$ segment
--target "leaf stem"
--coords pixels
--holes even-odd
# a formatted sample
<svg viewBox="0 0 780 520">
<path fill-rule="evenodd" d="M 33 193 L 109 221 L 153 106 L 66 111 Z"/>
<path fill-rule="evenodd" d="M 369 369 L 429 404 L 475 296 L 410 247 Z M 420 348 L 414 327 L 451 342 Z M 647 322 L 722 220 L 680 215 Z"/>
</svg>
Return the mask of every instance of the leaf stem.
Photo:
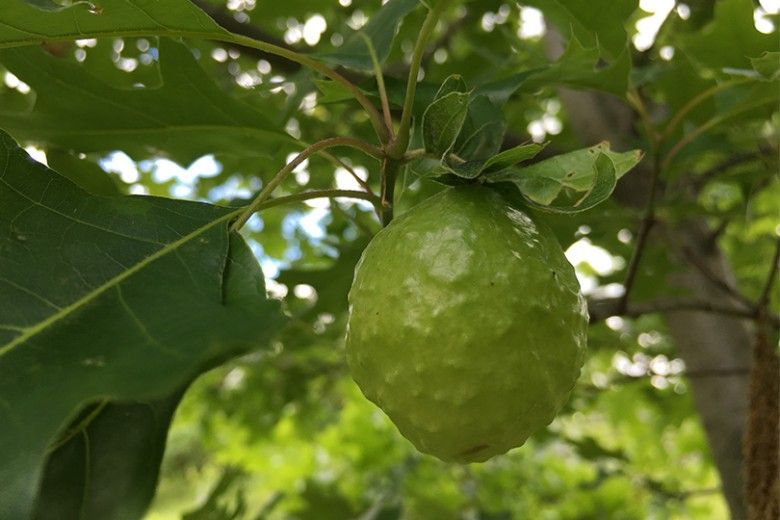
<svg viewBox="0 0 780 520">
<path fill-rule="evenodd" d="M 412 114 L 419 73 L 425 49 L 439 19 L 443 13 L 452 2 L 452 0 L 439 0 L 435 6 L 429 12 L 425 19 L 414 48 L 407 82 L 407 86 L 401 119 L 396 138 L 390 150 L 390 155 L 395 159 L 400 159 L 406 153 L 410 140 Z"/>
<path fill-rule="evenodd" d="M 382 68 L 373 44 L 368 36 L 361 32 L 360 34 L 364 40 L 369 51 L 373 66 L 373 71 L 377 84 L 385 125 L 388 131 L 390 139 L 394 139 L 394 132 L 392 116 Z"/>
<path fill-rule="evenodd" d="M 381 159 L 384 154 L 382 150 L 361 140 L 345 137 L 330 138 L 314 143 L 306 148 L 276 174 L 261 191 L 253 201 L 238 217 L 231 226 L 231 231 L 238 231 L 271 195 L 274 190 L 278 187 L 289 174 L 309 157 L 322 150 L 339 146 L 347 146 L 362 150 L 369 155 Z"/>
<path fill-rule="evenodd" d="M 337 166 L 345 169 L 364 190 L 377 198 L 378 197 L 373 191 L 369 184 L 359 176 L 353 167 L 346 163 L 341 159 L 326 151 L 320 151 L 319 154 L 327 159 Z"/>
<path fill-rule="evenodd" d="M 318 198 L 348 198 L 365 200 L 371 202 L 376 208 L 380 203 L 379 197 L 363 191 L 354 190 L 350 190 L 328 189 L 330 190 L 316 190 L 303 192 L 286 196 L 268 199 L 262 203 L 257 207 L 257 211 L 261 211 L 270 208 Z"/>
<path fill-rule="evenodd" d="M 690 100 L 675 114 L 661 134 L 661 139 L 663 140 L 669 137 L 671 134 L 687 115 L 694 109 L 709 98 L 722 91 L 732 87 L 738 85 L 753 81 L 751 78 L 742 78 L 718 84 L 702 92 Z"/>
<path fill-rule="evenodd" d="M 365 94 L 353 83 L 345 77 L 327 65 L 308 56 L 276 45 L 233 33 L 225 33 L 224 37 L 213 35 L 209 38 L 253 48 L 282 57 L 308 67 L 341 84 L 347 89 L 365 110 L 380 141 L 384 143 L 389 141 L 390 137 L 389 133 L 378 110 Z"/>
<path fill-rule="evenodd" d="M 94 408 L 75 425 L 68 429 L 63 435 L 47 448 L 47 454 L 50 454 L 66 444 L 77 435 L 86 430 L 94 419 L 102 412 L 109 403 L 108 399 L 104 399 L 95 404 Z"/>
<path fill-rule="evenodd" d="M 664 157 L 661 167 L 662 170 L 666 170 L 670 166 L 672 161 L 681 150 L 692 141 L 709 130 L 738 113 L 755 108 L 769 102 L 774 102 L 773 98 L 764 98 L 741 107 L 739 109 L 730 111 L 714 117 L 701 125 L 675 143 L 675 144 Z"/>
</svg>

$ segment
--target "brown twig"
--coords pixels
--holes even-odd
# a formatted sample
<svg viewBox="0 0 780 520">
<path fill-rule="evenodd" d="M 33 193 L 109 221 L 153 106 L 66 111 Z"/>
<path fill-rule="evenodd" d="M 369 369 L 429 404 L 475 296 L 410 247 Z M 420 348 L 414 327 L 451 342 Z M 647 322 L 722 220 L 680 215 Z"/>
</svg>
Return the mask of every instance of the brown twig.
<svg viewBox="0 0 780 520">
<path fill-rule="evenodd" d="M 777 277 L 780 259 L 780 238 L 776 239 L 775 251 L 767 278 L 757 303 L 757 309 L 764 309 L 768 308 L 771 295 L 771 290 Z"/>
<path fill-rule="evenodd" d="M 591 300 L 589 304 L 590 314 L 590 322 L 595 323 L 603 320 L 611 316 L 638 317 L 646 314 L 691 311 L 696 311 L 735 317 L 736 318 L 755 319 L 755 311 L 752 306 L 748 307 L 728 305 L 714 302 L 688 299 L 661 299 L 628 305 L 625 308 L 621 307 L 621 298 L 611 298 L 609 299 Z M 774 328 L 780 328 L 780 316 L 774 315 L 768 315 L 768 321 Z"/>
<path fill-rule="evenodd" d="M 202 0 L 191 0 L 196 6 L 205 12 L 219 25 L 230 32 L 273 44 L 279 47 L 285 48 L 296 51 L 298 50 L 289 45 L 281 39 L 274 36 L 255 25 L 239 22 L 223 6 L 219 7 Z M 241 52 L 258 59 L 263 59 L 269 62 L 277 70 L 289 74 L 299 71 L 301 67 L 299 64 L 264 51 L 245 46 L 235 45 L 240 48 Z"/>
<path fill-rule="evenodd" d="M 630 295 L 638 272 L 638 268 L 647 242 L 648 236 L 655 222 L 655 205 L 661 170 L 659 163 L 659 157 L 657 151 L 653 151 L 653 162 L 651 184 L 649 196 L 644 216 L 640 225 L 637 237 L 637 241 L 628 266 L 625 279 L 623 284 L 624 288 L 624 292 L 618 301 L 618 310 L 625 312 L 627 308 Z"/>
<path fill-rule="evenodd" d="M 755 311 L 755 303 L 742 294 L 738 289 L 734 287 L 725 280 L 721 278 L 714 273 L 694 255 L 691 252 L 688 248 L 683 247 L 681 251 L 686 261 L 695 267 L 711 284 L 740 302 Z"/>
<path fill-rule="evenodd" d="M 720 174 L 732 168 L 764 157 L 768 154 L 767 150 L 761 149 L 762 150 L 732 155 L 726 159 L 701 173 L 691 179 L 690 184 L 696 191 L 700 190 L 705 184 Z"/>
</svg>

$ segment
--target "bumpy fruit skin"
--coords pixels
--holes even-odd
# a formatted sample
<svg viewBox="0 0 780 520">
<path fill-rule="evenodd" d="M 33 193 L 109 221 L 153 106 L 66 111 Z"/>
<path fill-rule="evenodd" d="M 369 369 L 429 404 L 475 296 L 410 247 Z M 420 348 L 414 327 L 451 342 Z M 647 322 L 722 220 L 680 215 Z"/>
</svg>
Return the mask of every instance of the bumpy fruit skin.
<svg viewBox="0 0 780 520">
<path fill-rule="evenodd" d="M 550 231 L 535 224 L 526 214 L 509 206 L 500 195 L 487 188 L 469 186 L 448 189 L 432 197 L 395 220 L 371 241 L 359 262 L 349 296 L 350 312 L 346 342 L 347 360 L 353 377 L 367 398 L 376 403 L 419 450 L 450 462 L 480 462 L 524 443 L 531 433 L 549 424 L 564 403 L 580 373 L 586 347 L 587 309 L 573 270 Z"/>
</svg>

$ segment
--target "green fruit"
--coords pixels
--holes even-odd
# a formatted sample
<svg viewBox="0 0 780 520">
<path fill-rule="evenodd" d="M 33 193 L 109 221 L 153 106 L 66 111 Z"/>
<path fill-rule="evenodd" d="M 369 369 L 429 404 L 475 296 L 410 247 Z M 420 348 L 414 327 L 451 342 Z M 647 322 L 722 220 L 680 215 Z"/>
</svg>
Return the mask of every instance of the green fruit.
<svg viewBox="0 0 780 520">
<path fill-rule="evenodd" d="M 499 194 L 487 188 L 468 186 L 447 189 L 402 215 L 375 236 L 362 255 L 349 296 L 350 313 L 346 343 L 348 363 L 353 377 L 367 398 L 380 406 L 416 448 L 446 461 L 479 462 L 521 445 L 532 433 L 550 423 L 567 398 L 579 374 L 586 346 L 587 310 L 573 270 L 552 233 L 506 203 Z"/>
</svg>

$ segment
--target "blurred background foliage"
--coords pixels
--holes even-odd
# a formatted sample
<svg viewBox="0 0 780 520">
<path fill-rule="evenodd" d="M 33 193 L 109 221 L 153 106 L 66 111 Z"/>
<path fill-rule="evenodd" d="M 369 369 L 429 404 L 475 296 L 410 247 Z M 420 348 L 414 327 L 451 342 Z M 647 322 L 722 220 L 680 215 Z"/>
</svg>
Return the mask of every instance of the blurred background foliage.
<svg viewBox="0 0 780 520">
<path fill-rule="evenodd" d="M 717 473 L 690 392 L 689 379 L 707 374 L 688 374 L 659 314 L 632 319 L 613 317 L 591 326 L 588 361 L 570 402 L 553 424 L 520 448 L 481 465 L 451 466 L 416 452 L 378 409 L 364 399 L 348 375 L 343 357 L 346 296 L 359 253 L 380 226 L 369 205 L 342 199 L 313 201 L 265 211 L 251 220 L 244 233 L 267 274 L 270 294 L 283 300 L 292 320 L 271 351 L 242 357 L 204 375 L 188 390 L 171 427 L 158 493 L 148 519 L 456 519 L 622 519 L 727 518 Z M 439 25 L 425 61 L 422 98 L 451 74 L 461 74 L 472 87 L 550 64 L 548 33 L 556 28 L 568 40 L 570 30 L 587 47 L 597 44 L 607 66 L 585 66 L 573 58 L 548 79 L 523 84 L 503 109 L 509 127 L 505 144 L 550 140 L 549 151 L 569 151 L 585 144 L 570 123 L 557 89 L 562 84 L 613 91 L 629 80 L 655 109 L 653 119 L 667 122 L 697 95 L 720 82 L 754 75 L 751 59 L 777 47 L 777 0 L 593 2 L 591 18 L 567 27 L 564 2 L 475 0 L 459 2 Z M 753 299 L 760 293 L 780 221 L 780 183 L 777 172 L 777 103 L 751 106 L 749 102 L 777 93 L 777 83 L 746 82 L 723 91 L 698 106 L 676 130 L 676 139 L 720 113 L 729 121 L 688 144 L 664 173 L 666 193 L 657 210 L 662 220 L 705 215 L 733 266 L 739 290 Z M 59 171 L 70 171 L 97 193 L 147 194 L 233 204 L 248 198 L 300 148 L 291 140 L 251 145 L 252 135 L 227 135 L 217 127 L 197 137 L 168 136 L 159 150 L 144 144 L 70 152 L 67 148 L 29 138 L 29 151 Z M 186 41 L 198 78 L 237 102 L 249 122 L 260 117 L 306 143 L 339 134 L 373 139 L 368 120 L 353 102 L 322 103 L 311 74 L 288 62 L 251 50 L 196 40 Z M 306 52 L 334 52 L 381 7 L 379 0 L 197 0 L 220 24 Z M 641 211 L 609 202 L 575 217 L 539 216 L 553 227 L 589 296 L 619 296 Z M 71 67 L 72 83 L 82 85 L 88 75 L 125 94 L 139 86 L 164 88 L 165 62 L 159 47 L 178 48 L 182 44 L 153 38 L 110 38 L 50 46 L 51 59 Z M 6 63 L 0 88 L 0 108 L 6 123 L 44 97 L 55 99 L 62 84 L 32 81 Z M 316 156 L 297 169 L 278 194 L 357 185 L 345 169 Z M 398 99 L 424 9 L 416 9 L 403 19 L 385 65 L 392 99 Z M 663 282 L 678 267 L 661 245 L 650 242 L 632 297 L 641 300 L 676 292 Z M 400 213 L 442 187 L 407 174 L 400 179 L 397 200 Z M 376 187 L 378 165 L 353 151 L 339 149 L 337 156 Z M 369 93 L 375 89 L 373 80 L 361 71 L 347 70 Z M 627 139 L 646 151 L 650 147 L 640 129 Z M 688 188 L 698 190 L 696 205 L 677 195 Z"/>
</svg>

